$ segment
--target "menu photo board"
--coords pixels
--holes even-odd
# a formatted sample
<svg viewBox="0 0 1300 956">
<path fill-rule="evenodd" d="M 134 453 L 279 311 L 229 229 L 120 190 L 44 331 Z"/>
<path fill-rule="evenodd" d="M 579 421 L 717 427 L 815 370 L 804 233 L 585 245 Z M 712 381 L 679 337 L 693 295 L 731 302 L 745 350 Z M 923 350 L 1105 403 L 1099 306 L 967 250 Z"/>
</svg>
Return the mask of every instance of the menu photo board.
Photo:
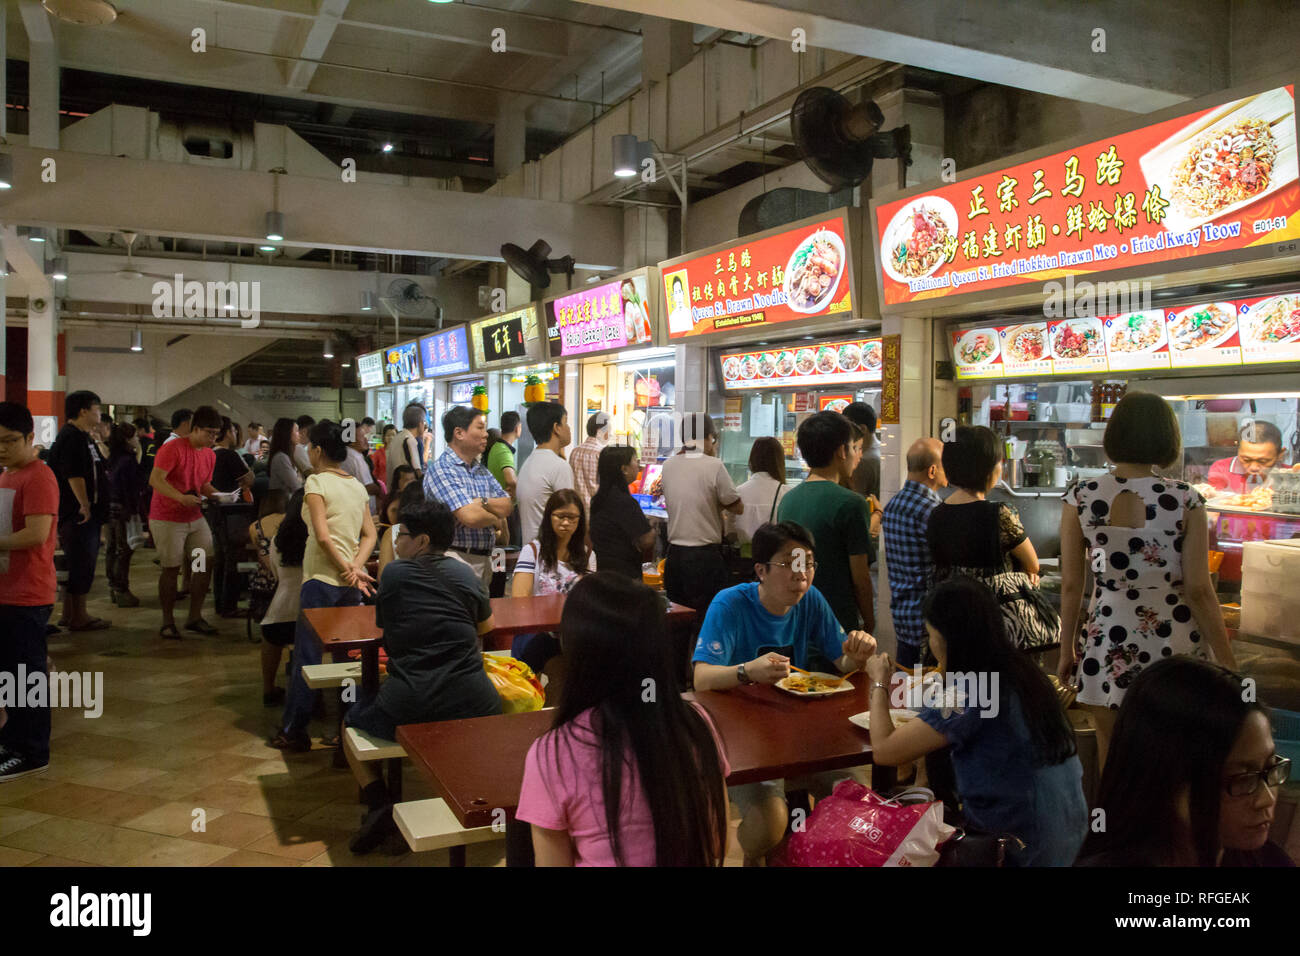
<svg viewBox="0 0 1300 956">
<path fill-rule="evenodd" d="M 655 311 L 649 296 L 650 276 L 643 270 L 637 274 L 621 277 L 543 302 L 549 354 L 552 359 L 650 345 L 654 341 Z"/>
<path fill-rule="evenodd" d="M 470 368 L 469 353 L 466 328 L 462 325 L 419 339 L 419 347 L 424 377 L 429 378 L 468 372 Z"/>
<path fill-rule="evenodd" d="M 1258 93 L 962 181 L 907 198 L 875 204 L 875 239 L 880 255 L 882 300 L 886 306 L 1175 260 L 1285 242 L 1300 237 L 1300 171 L 1297 166 L 1294 86 Z"/>
<path fill-rule="evenodd" d="M 880 338 L 864 339 L 855 339 L 735 352 L 722 352 L 720 358 L 724 389 L 750 389 L 782 387 L 803 389 L 881 381 L 883 361 L 882 343 Z"/>
<path fill-rule="evenodd" d="M 1242 364 L 1259 364 L 1283 361 L 1300 361 L 1300 293 L 1292 292 L 1260 298 L 1242 300 L 1238 305 L 1238 323 Z"/>
<path fill-rule="evenodd" d="M 852 258 L 846 216 L 842 212 L 699 254 L 661 263 L 670 340 L 751 326 L 772 325 L 816 316 L 853 312 L 853 281 Z"/>
<path fill-rule="evenodd" d="M 467 404 L 471 401 L 475 387 L 485 385 L 485 380 L 480 378 L 455 382 L 451 384 L 450 393 L 450 400 L 452 404 Z"/>
<path fill-rule="evenodd" d="M 408 384 L 421 380 L 421 371 L 418 356 L 418 343 L 414 341 L 392 346 L 384 352 L 384 361 L 386 377 L 389 384 Z"/>
<path fill-rule="evenodd" d="M 508 365 L 515 361 L 539 358 L 540 340 L 536 304 L 530 304 L 523 308 L 493 316 L 474 322 L 469 329 L 476 367 Z"/>
<path fill-rule="evenodd" d="M 360 388 L 364 389 L 382 386 L 385 378 L 383 352 L 372 352 L 357 356 L 357 373 Z"/>
</svg>

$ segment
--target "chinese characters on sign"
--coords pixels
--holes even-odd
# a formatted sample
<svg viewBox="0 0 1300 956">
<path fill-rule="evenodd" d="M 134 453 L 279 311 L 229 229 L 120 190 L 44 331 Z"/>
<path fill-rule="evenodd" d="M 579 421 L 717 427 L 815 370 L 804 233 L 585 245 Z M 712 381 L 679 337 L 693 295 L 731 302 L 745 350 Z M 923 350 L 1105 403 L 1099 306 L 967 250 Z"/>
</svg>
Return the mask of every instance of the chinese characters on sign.
<svg viewBox="0 0 1300 956">
<path fill-rule="evenodd" d="M 900 424 L 901 360 L 901 335 L 887 335 L 882 338 L 882 385 L 880 419 L 881 424 Z"/>
<path fill-rule="evenodd" d="M 650 344 L 652 337 L 652 329 L 647 301 L 647 280 L 645 275 L 637 275 L 558 298 L 546 304 L 547 335 L 552 357 L 564 356 Z"/>
<path fill-rule="evenodd" d="M 1297 168 L 1294 91 L 1290 85 L 938 189 L 928 194 L 876 206 L 877 237 L 881 256 L 883 301 L 888 305 L 1240 249 L 1300 237 L 1300 172 Z"/>
<path fill-rule="evenodd" d="M 466 330 L 463 325 L 421 339 L 419 344 L 424 375 L 426 378 L 468 372 L 470 367 Z"/>
<path fill-rule="evenodd" d="M 521 309 L 475 322 L 470 328 L 470 337 L 474 348 L 476 365 L 498 362 L 535 356 L 539 338 L 536 306 L 530 305 Z"/>
<path fill-rule="evenodd" d="M 384 361 L 382 352 L 373 352 L 357 356 L 357 367 L 359 386 L 364 389 L 384 385 Z"/>
</svg>

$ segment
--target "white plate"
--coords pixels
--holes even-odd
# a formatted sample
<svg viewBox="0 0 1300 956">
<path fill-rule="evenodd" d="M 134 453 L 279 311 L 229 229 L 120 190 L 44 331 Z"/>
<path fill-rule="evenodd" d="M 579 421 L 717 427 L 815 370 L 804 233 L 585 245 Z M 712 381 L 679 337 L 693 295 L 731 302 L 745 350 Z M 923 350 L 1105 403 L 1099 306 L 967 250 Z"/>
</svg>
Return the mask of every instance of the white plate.
<svg viewBox="0 0 1300 956">
<path fill-rule="evenodd" d="M 793 312 L 804 314 L 817 314 L 823 312 L 834 301 L 834 297 L 847 266 L 845 246 L 839 235 L 826 229 L 819 229 L 807 237 L 796 246 L 787 263 L 783 286 L 787 300 L 786 304 Z M 791 292 L 791 283 L 794 275 L 792 268 L 795 258 L 803 248 L 817 238 L 827 241 L 835 248 L 839 261 L 839 268 L 830 285 L 824 293 L 816 299 L 811 307 L 795 306 Z"/>
<path fill-rule="evenodd" d="M 922 196 L 908 203 L 894 215 L 885 231 L 880 251 L 882 267 L 888 276 L 898 282 L 906 284 L 914 279 L 928 277 L 948 264 L 942 256 L 934 266 L 918 276 L 907 277 L 896 271 L 893 265 L 893 251 L 899 244 L 912 236 L 911 222 L 917 207 L 928 207 L 935 210 L 948 228 L 950 236 L 955 237 L 959 234 L 959 222 L 956 208 L 947 200 L 937 196 Z"/>
<path fill-rule="evenodd" d="M 1156 310 L 1144 312 L 1130 313 L 1106 319 L 1105 344 L 1108 354 L 1121 355 L 1137 355 L 1157 351 L 1167 343 L 1167 329 L 1163 312 Z M 1124 350 L 1112 348 L 1112 341 L 1117 326 L 1127 324 L 1128 319 L 1135 315 L 1141 315 L 1149 322 L 1155 322 L 1158 332 L 1157 337 L 1153 343 L 1141 349 L 1135 350 Z"/>
<path fill-rule="evenodd" d="M 971 366 L 988 365 L 996 361 L 1000 353 L 1000 343 L 996 330 L 992 328 L 980 328 L 969 330 L 961 335 L 954 347 L 954 355 L 958 364 Z M 975 362 L 968 361 L 962 354 L 962 349 L 981 333 L 988 336 L 993 346 L 993 350 L 991 354 L 981 361 Z"/>
<path fill-rule="evenodd" d="M 1049 339 L 1049 351 L 1052 359 L 1065 360 L 1091 358 L 1105 355 L 1105 332 L 1099 319 L 1092 317 L 1087 318 L 1067 319 L 1049 327 L 1048 333 Z M 1066 326 L 1081 334 L 1085 331 L 1090 330 L 1094 332 L 1096 336 L 1094 344 L 1084 356 L 1067 356 L 1057 353 L 1057 341 Z"/>
<path fill-rule="evenodd" d="M 1287 339 L 1276 342 L 1265 342 L 1256 338 L 1257 322 L 1258 317 L 1268 311 L 1268 307 L 1282 300 L 1286 300 L 1295 308 L 1300 307 L 1300 295 L 1293 293 L 1273 297 L 1261 301 L 1250 307 L 1249 313 L 1238 313 L 1238 320 L 1244 344 L 1271 346 L 1292 344 L 1300 339 L 1300 332 Z"/>
<path fill-rule="evenodd" d="M 1171 352 L 1193 352 L 1216 348 L 1238 331 L 1237 312 L 1236 308 L 1231 302 L 1214 302 L 1194 306 L 1181 310 L 1167 324 L 1167 332 Z M 1229 323 L 1216 337 L 1201 344 L 1192 347 L 1182 348 L 1176 343 L 1174 335 L 1174 326 L 1182 320 L 1184 316 L 1210 306 L 1215 306 L 1220 313 L 1226 313 L 1230 319 Z"/>
<path fill-rule="evenodd" d="M 916 719 L 919 715 L 918 711 L 902 708 L 890 710 L 891 719 L 893 719 L 895 728 L 906 722 Z M 853 715 L 848 718 L 854 725 L 866 730 L 870 731 L 870 711 Z"/>
<path fill-rule="evenodd" d="M 803 692 L 792 690 L 785 686 L 789 678 L 784 678 L 774 684 L 777 688 L 789 694 L 802 698 L 809 698 L 824 697 L 851 691 L 855 688 L 850 680 L 845 680 L 838 687 L 814 692 Z M 812 676 L 829 679 L 834 679 L 841 675 L 818 672 L 811 672 Z M 805 675 L 791 675 L 795 676 L 807 676 Z"/>
</svg>

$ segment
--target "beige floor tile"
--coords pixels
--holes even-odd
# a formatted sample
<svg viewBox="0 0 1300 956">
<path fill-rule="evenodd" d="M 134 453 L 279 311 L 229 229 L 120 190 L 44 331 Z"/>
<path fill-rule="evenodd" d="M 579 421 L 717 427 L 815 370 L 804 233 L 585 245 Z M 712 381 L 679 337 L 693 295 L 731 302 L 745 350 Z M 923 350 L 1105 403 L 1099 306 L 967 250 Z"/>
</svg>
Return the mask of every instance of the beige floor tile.
<svg viewBox="0 0 1300 956">
<path fill-rule="evenodd" d="M 110 790 L 107 795 L 88 804 L 77 806 L 66 811 L 63 815 L 71 818 L 82 819 L 118 827 L 126 820 L 131 819 L 156 809 L 166 803 L 161 798 Z"/>
<path fill-rule="evenodd" d="M 0 841 L 7 834 L 13 833 L 34 825 L 45 820 L 49 819 L 51 815 L 31 810 L 21 810 L 14 808 L 6 808 L 0 815 Z"/>
<path fill-rule="evenodd" d="M 13 806 L 33 795 L 50 789 L 58 785 L 59 781 L 49 776 L 49 771 L 44 773 L 30 776 L 0 784 L 0 806 Z"/>
<path fill-rule="evenodd" d="M 203 832 L 188 831 L 179 835 L 183 838 L 203 843 L 212 843 L 228 847 L 244 847 L 260 839 L 273 832 L 275 823 L 269 817 L 252 814 L 212 810 L 207 821 L 206 828 Z"/>
<path fill-rule="evenodd" d="M 98 868 L 99 865 L 56 855 L 46 855 L 28 864 L 29 867 L 86 868 Z"/>
<path fill-rule="evenodd" d="M 302 817 L 298 822 L 304 826 L 312 826 L 338 830 L 351 834 L 358 829 L 364 808 L 358 803 L 355 795 L 350 799 L 337 800 Z"/>
<path fill-rule="evenodd" d="M 80 844 L 91 839 L 103 830 L 112 829 L 86 820 L 77 820 L 60 817 L 52 817 L 2 838 L 5 846 L 85 860 L 74 852 Z"/>
<path fill-rule="evenodd" d="M 241 849 L 207 865 L 217 867 L 293 867 L 302 865 L 300 861 L 291 858 Z"/>
<path fill-rule="evenodd" d="M 50 764 L 44 776 L 49 779 L 64 782 L 80 782 L 89 785 L 95 785 L 81 779 L 114 766 L 114 760 L 63 753 L 57 745 L 52 744 L 52 752 Z"/>
<path fill-rule="evenodd" d="M 225 811 L 215 808 L 199 807 L 191 802 L 176 801 L 166 803 L 138 816 L 121 822 L 121 826 L 174 837 L 184 836 L 193 832 L 193 825 L 201 818 L 205 826 L 209 826 L 217 819 L 224 815 Z M 195 817 L 195 809 L 202 809 L 204 814 L 203 818 Z"/>
<path fill-rule="evenodd" d="M 246 848 L 254 851 L 287 857 L 306 862 L 328 850 L 334 845 L 346 847 L 349 837 L 336 830 L 305 826 L 297 822 L 278 825 L 275 831 L 249 844 Z"/>
<path fill-rule="evenodd" d="M 113 760 L 130 758 L 147 749 L 143 743 L 121 737 L 116 737 L 83 732 L 66 735 L 60 739 L 59 753 L 90 758 Z"/>
<path fill-rule="evenodd" d="M 193 781 L 187 778 L 182 771 L 160 771 L 160 775 L 146 779 L 139 783 L 127 788 L 125 792 L 143 794 L 158 797 L 168 801 L 183 800 L 201 788 Z"/>
<path fill-rule="evenodd" d="M 152 849 L 130 862 L 133 866 L 185 866 L 189 867 L 206 866 L 230 855 L 233 848 L 217 845 L 209 845 L 170 837 L 165 845 Z"/>
<path fill-rule="evenodd" d="M 190 798 L 199 806 L 211 806 L 230 811 L 239 810 L 243 804 L 262 799 L 262 789 L 250 783 L 224 780 L 211 783 L 192 794 Z M 270 815 L 264 810 L 257 815 L 266 816 Z"/>
<path fill-rule="evenodd" d="M 192 747 L 184 747 L 173 745 L 165 745 L 160 742 L 155 745 L 149 746 L 132 757 L 128 762 L 133 765 L 165 770 L 181 770 L 214 755 L 214 750 Z"/>
<path fill-rule="evenodd" d="M 396 855 L 386 852 L 386 847 L 382 847 L 368 854 L 357 856 L 351 853 L 346 841 L 341 841 L 310 860 L 305 865 L 315 867 L 388 867 L 413 865 L 409 860 L 415 855 L 408 851 L 400 855 Z"/>
<path fill-rule="evenodd" d="M 92 804 L 114 792 L 108 790 L 63 782 L 59 782 L 54 786 L 10 805 L 20 808 L 60 816 L 73 816 L 76 810 Z"/>
<path fill-rule="evenodd" d="M 304 784 L 307 779 L 326 772 L 319 765 L 296 762 L 288 762 L 279 756 L 263 761 L 246 769 L 231 775 L 228 779 L 252 783 L 266 788 Z"/>
<path fill-rule="evenodd" d="M 68 782 L 114 790 L 125 791 L 143 782 L 163 776 L 167 772 L 160 769 L 119 764 L 70 778 Z"/>
<path fill-rule="evenodd" d="M 0 867 L 15 867 L 28 865 L 42 859 L 43 853 L 0 846 Z"/>
</svg>

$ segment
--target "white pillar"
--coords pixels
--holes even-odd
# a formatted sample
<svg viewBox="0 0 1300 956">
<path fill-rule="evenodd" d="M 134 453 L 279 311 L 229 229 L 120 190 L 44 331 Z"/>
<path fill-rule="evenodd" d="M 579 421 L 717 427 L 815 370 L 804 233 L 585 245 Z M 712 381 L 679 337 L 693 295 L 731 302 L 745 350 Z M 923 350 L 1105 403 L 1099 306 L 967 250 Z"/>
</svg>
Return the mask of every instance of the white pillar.
<svg viewBox="0 0 1300 956">
<path fill-rule="evenodd" d="M 514 101 L 499 105 L 493 131 L 494 139 L 493 149 L 494 167 L 498 178 L 503 178 L 518 169 L 526 160 L 526 118 L 524 108 Z"/>
</svg>

